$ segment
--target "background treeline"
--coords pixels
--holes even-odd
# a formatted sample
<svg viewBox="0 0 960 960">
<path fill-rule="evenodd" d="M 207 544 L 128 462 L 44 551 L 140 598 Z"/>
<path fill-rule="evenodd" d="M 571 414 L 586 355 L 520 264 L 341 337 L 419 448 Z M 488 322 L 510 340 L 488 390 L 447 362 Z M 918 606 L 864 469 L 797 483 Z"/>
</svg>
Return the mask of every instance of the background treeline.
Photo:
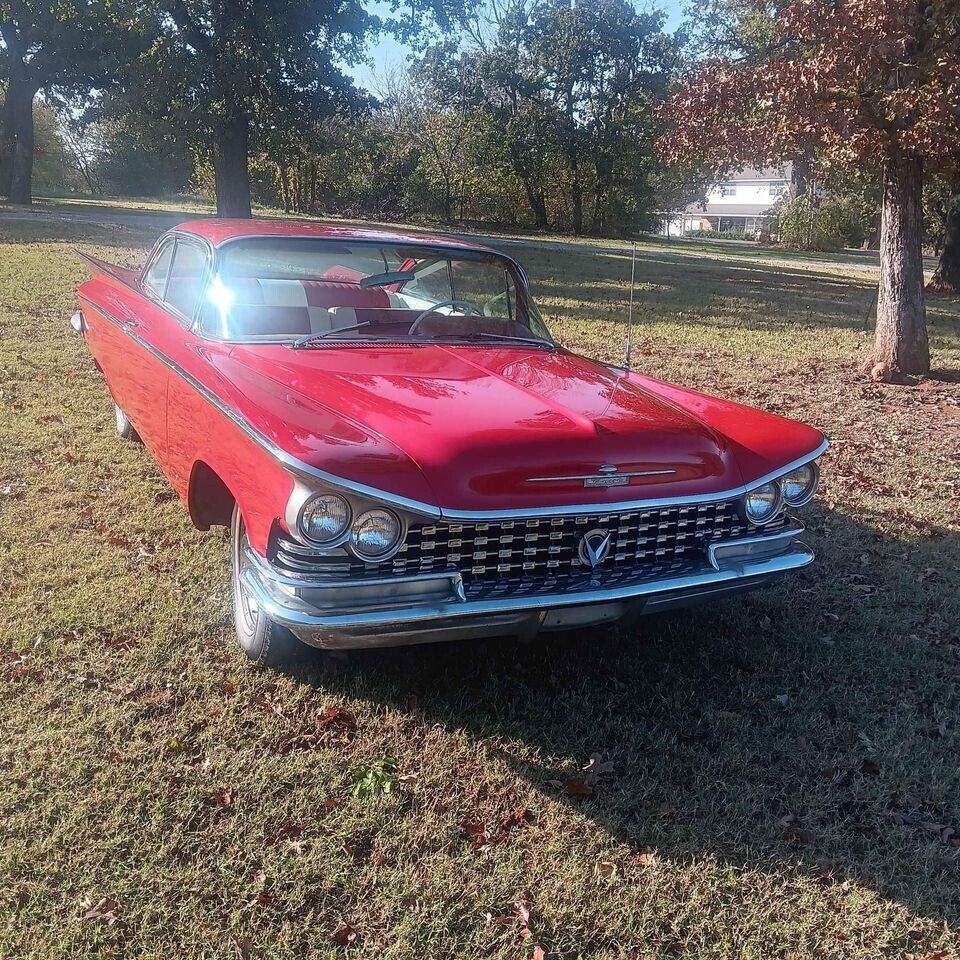
<svg viewBox="0 0 960 960">
<path fill-rule="evenodd" d="M 167 198 L 189 194 L 215 199 L 221 215 L 247 216 L 253 203 L 294 213 L 414 220 L 612 235 L 657 229 L 661 213 L 702 197 L 712 181 L 725 174 L 693 148 L 683 166 L 665 164 L 655 146 L 664 129 L 659 108 L 701 64 L 721 57 L 742 64 L 776 47 L 776 5 L 763 0 L 695 0 L 679 30 L 669 32 L 662 12 L 640 11 L 628 0 L 422 0 L 415 8 L 346 0 L 334 6 L 323 0 L 0 0 L 0 196 L 28 204 L 33 193 Z M 811 157 L 794 157 L 794 193 L 781 218 L 781 239 L 793 247 L 826 249 L 879 241 L 880 177 L 869 170 L 811 175 Z M 928 180 L 925 237 L 933 248 L 960 246 L 960 189 L 954 177 Z M 407 67 L 377 74 L 371 90 L 360 88 L 349 74 L 372 38 L 389 31 L 417 51 Z"/>
<path fill-rule="evenodd" d="M 33 76 L 35 140 L 33 190 L 155 197 L 198 192 L 216 196 L 223 213 L 237 213 L 224 193 L 243 194 L 234 160 L 246 153 L 250 200 L 296 213 L 326 213 L 394 219 L 420 218 L 608 234 L 653 227 L 656 211 L 677 203 L 706 182 L 665 168 L 656 158 L 654 109 L 682 68 L 686 34 L 665 32 L 662 12 L 639 12 L 626 0 L 493 0 L 479 8 L 450 3 L 434 5 L 430 29 L 399 21 L 389 26 L 406 39 L 417 36 L 419 52 L 408 68 L 378 75 L 372 91 L 357 89 L 343 68 L 358 57 L 362 40 L 387 26 L 359 7 L 335 20 L 305 44 L 294 26 L 322 14 L 319 4 L 245 3 L 216 0 L 128 5 L 126 19 L 117 4 L 67 3 L 58 17 L 27 1 L 7 3 L 7 22 L 0 16 L 0 37 L 20 36 L 61 63 L 47 77 Z M 5 43 L 2 55 L 6 126 L 0 152 L 9 194 L 10 168 L 18 149 L 8 108 L 16 70 L 14 43 Z M 99 33 L 93 58 L 66 39 L 65 11 Z M 271 17 L 272 41 L 260 28 Z M 237 61 L 223 68 L 221 50 Z M 294 20 L 284 29 L 275 20 Z"/>
</svg>

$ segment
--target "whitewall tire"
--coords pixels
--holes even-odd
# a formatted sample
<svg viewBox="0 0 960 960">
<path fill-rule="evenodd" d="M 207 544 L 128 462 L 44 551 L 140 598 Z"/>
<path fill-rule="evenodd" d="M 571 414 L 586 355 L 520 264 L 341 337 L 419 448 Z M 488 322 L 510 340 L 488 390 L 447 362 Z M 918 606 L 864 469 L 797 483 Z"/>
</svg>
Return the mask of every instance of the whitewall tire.
<svg viewBox="0 0 960 960">
<path fill-rule="evenodd" d="M 123 440 L 139 440 L 139 437 L 131 422 L 121 408 L 115 402 L 115 420 L 117 433 Z"/>
<path fill-rule="evenodd" d="M 248 542 L 243 519 L 239 509 L 235 506 L 231 526 L 231 564 L 232 604 L 236 638 L 241 649 L 252 661 L 265 666 L 278 667 L 283 666 L 303 657 L 308 648 L 302 643 L 286 628 L 276 623 L 260 608 L 250 590 L 246 587 L 243 574 L 249 564 L 245 557 Z"/>
</svg>

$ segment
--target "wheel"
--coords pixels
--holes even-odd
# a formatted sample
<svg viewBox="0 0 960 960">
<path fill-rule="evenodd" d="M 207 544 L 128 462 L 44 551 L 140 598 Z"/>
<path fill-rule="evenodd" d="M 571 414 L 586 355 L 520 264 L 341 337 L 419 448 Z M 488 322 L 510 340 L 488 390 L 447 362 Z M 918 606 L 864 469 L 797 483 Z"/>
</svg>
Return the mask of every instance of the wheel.
<svg viewBox="0 0 960 960">
<path fill-rule="evenodd" d="M 243 574 L 250 564 L 245 555 L 248 543 L 243 520 L 239 510 L 235 506 L 231 524 L 232 570 L 232 604 L 237 642 L 245 654 L 256 663 L 273 667 L 283 666 L 303 657 L 307 649 L 289 630 L 273 621 L 258 605 L 256 599 L 245 585 Z"/>
<path fill-rule="evenodd" d="M 139 437 L 133 425 L 121 408 L 115 402 L 115 418 L 117 433 L 123 439 L 137 441 Z"/>
</svg>

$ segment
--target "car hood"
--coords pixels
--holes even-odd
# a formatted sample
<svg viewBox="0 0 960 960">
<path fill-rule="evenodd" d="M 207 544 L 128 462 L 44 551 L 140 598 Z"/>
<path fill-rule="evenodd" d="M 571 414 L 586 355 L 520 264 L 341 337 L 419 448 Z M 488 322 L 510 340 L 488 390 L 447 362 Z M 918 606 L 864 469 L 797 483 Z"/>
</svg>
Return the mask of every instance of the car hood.
<svg viewBox="0 0 960 960">
<path fill-rule="evenodd" d="M 314 349 L 297 351 L 278 345 L 238 346 L 218 359 L 219 374 L 231 381 L 258 429 L 294 456 L 335 476 L 453 511 L 476 511 L 621 502 L 640 499 L 707 495 L 736 488 L 744 482 L 728 439 L 677 403 L 607 367 L 563 351 L 442 346 Z M 586 486 L 584 477 L 608 474 L 614 466 L 619 476 L 630 474 L 627 484 L 600 488 Z"/>
</svg>

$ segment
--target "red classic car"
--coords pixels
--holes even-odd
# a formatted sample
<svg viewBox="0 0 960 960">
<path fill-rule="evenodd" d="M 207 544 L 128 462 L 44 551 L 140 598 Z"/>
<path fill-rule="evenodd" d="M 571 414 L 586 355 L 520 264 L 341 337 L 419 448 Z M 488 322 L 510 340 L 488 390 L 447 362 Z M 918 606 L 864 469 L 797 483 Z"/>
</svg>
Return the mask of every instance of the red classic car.
<svg viewBox="0 0 960 960">
<path fill-rule="evenodd" d="M 751 588 L 812 562 L 812 552 L 797 539 L 803 528 L 788 512 L 809 502 L 816 489 L 825 436 L 808 426 L 578 356 L 555 343 L 532 300 L 521 266 L 499 252 L 451 239 L 319 224 L 210 220 L 185 223 L 161 237 L 141 271 L 89 259 L 92 277 L 78 289 L 81 311 L 73 316 L 115 401 L 118 432 L 144 442 L 202 529 L 225 524 L 231 529 L 234 618 L 241 648 L 256 661 L 278 663 L 309 646 L 336 648 L 538 632 L 608 622 Z"/>
</svg>

